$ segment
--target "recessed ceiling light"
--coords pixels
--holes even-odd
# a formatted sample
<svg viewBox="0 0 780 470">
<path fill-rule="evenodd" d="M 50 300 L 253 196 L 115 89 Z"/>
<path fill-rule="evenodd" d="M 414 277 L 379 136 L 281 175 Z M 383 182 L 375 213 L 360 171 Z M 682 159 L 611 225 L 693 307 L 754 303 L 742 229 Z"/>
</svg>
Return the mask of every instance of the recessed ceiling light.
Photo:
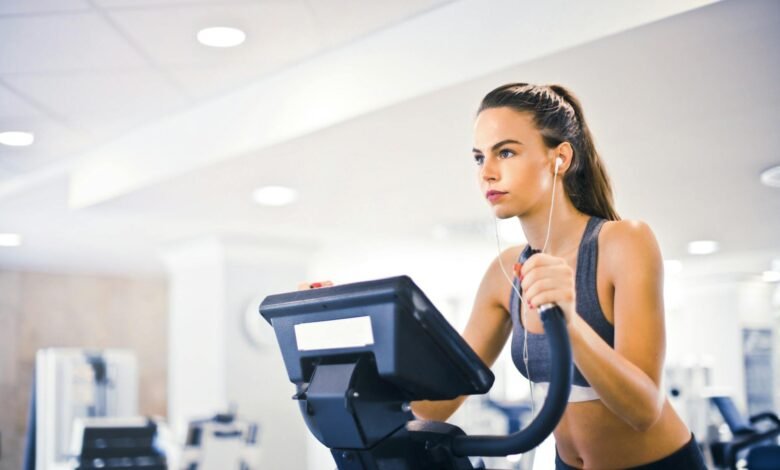
<svg viewBox="0 0 780 470">
<path fill-rule="evenodd" d="M 21 245 L 21 237 L 19 234 L 9 233 L 0 233 L 0 247 L 15 247 Z"/>
<path fill-rule="evenodd" d="M 197 34 L 197 38 L 199 42 L 205 45 L 213 47 L 225 48 L 238 46 L 244 42 L 246 38 L 246 34 L 240 29 L 229 27 L 210 27 L 200 30 Z"/>
<path fill-rule="evenodd" d="M 5 132 L 0 132 L 0 143 L 9 146 L 27 146 L 31 145 L 34 141 L 34 134 L 29 132 L 17 131 L 9 131 Z"/>
<path fill-rule="evenodd" d="M 259 188 L 253 192 L 253 200 L 259 204 L 269 206 L 282 206 L 292 204 L 297 198 L 297 192 L 293 189 L 280 186 L 269 186 L 265 187 Z"/>
<path fill-rule="evenodd" d="M 761 181 L 765 186 L 780 188 L 780 165 L 776 165 L 763 171 L 760 176 Z"/>
<path fill-rule="evenodd" d="M 702 255 L 711 254 L 718 251 L 719 246 L 718 242 L 711 240 L 700 240 L 698 241 L 693 241 L 688 244 L 688 253 L 695 255 Z"/>
</svg>

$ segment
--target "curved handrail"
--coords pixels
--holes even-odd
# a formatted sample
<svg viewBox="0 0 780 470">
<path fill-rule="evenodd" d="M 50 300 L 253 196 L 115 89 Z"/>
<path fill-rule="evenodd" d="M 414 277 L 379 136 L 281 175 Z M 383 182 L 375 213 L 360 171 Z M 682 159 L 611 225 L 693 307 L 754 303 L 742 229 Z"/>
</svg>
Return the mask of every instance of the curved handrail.
<svg viewBox="0 0 780 470">
<path fill-rule="evenodd" d="M 453 439 L 452 446 L 453 453 L 458 456 L 502 456 L 523 453 L 537 446 L 552 432 L 565 411 L 571 387 L 573 366 L 571 347 L 563 313 L 559 307 L 553 304 L 540 306 L 540 312 L 550 351 L 551 363 L 550 384 L 548 394 L 541 409 L 536 417 L 525 429 L 506 436 L 458 436 Z"/>
</svg>

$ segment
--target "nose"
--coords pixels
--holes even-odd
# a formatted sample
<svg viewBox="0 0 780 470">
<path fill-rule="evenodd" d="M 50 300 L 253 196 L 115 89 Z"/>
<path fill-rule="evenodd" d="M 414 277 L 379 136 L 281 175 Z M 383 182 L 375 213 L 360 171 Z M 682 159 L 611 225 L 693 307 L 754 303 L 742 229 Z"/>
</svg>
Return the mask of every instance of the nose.
<svg viewBox="0 0 780 470">
<path fill-rule="evenodd" d="M 483 160 L 483 163 L 480 170 L 481 179 L 486 182 L 493 182 L 498 180 L 500 175 L 497 163 L 492 157 L 486 155 Z"/>
</svg>

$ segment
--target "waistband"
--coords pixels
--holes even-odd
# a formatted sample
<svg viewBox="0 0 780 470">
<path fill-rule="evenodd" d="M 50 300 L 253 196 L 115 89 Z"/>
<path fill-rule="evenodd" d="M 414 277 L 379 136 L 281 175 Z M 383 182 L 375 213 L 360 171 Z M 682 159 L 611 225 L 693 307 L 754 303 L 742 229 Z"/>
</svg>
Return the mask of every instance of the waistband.
<svg viewBox="0 0 780 470">
<path fill-rule="evenodd" d="M 589 401 L 600 400 L 598 393 L 591 387 L 587 386 L 572 385 L 568 401 L 570 403 Z M 537 406 L 544 402 L 549 390 L 549 382 L 540 382 L 538 383 L 533 383 L 534 395 L 534 401 L 537 405 Z"/>
</svg>

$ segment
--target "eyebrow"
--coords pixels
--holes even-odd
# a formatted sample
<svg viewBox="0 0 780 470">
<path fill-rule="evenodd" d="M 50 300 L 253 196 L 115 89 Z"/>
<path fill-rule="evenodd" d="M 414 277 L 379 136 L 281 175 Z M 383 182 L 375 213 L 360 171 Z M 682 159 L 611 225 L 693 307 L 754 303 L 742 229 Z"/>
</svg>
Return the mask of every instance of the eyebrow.
<svg viewBox="0 0 780 470">
<path fill-rule="evenodd" d="M 493 145 L 491 149 L 492 150 L 494 151 L 503 146 L 507 144 L 512 144 L 523 145 L 522 142 L 517 141 L 512 139 L 505 139 Z M 473 148 L 472 151 L 477 153 L 481 153 L 481 152 L 478 148 Z"/>
</svg>

